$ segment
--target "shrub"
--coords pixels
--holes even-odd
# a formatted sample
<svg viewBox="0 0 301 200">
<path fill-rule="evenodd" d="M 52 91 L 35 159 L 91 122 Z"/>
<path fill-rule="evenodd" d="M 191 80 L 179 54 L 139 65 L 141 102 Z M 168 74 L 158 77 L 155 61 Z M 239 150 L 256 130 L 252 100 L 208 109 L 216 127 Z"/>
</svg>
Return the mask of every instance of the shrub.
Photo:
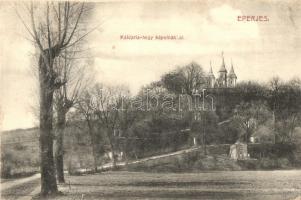
<svg viewBox="0 0 301 200">
<path fill-rule="evenodd" d="M 277 160 L 269 158 L 265 158 L 261 159 L 259 164 L 260 168 L 265 169 L 274 169 L 278 168 L 278 165 Z"/>
<path fill-rule="evenodd" d="M 284 158 L 281 158 L 277 159 L 278 164 L 277 162 L 279 168 L 287 168 L 291 166 L 291 164 L 289 160 L 290 159 Z"/>
<path fill-rule="evenodd" d="M 24 148 L 22 147 L 23 150 L 18 150 L 21 146 L 19 145 L 17 146 L 7 147 L 1 149 L 1 177 L 6 178 L 18 176 L 25 176 L 28 174 L 32 174 L 32 172 L 36 172 L 38 170 L 39 164 L 39 159 L 38 152 L 32 153 L 28 148 Z"/>
</svg>

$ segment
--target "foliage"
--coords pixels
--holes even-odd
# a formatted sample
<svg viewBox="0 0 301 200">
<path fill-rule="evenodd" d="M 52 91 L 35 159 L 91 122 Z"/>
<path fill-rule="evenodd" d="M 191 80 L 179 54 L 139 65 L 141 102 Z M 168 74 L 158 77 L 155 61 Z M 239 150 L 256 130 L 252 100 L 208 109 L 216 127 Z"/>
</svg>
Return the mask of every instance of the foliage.
<svg viewBox="0 0 301 200">
<path fill-rule="evenodd" d="M 31 149 L 26 147 L 26 146 L 19 144 L 15 145 L 12 145 L 8 148 L 2 148 L 1 153 L 1 177 L 6 178 L 14 177 L 23 175 L 32 174 L 32 172 L 38 171 L 39 166 L 40 162 L 37 151 L 32 152 Z"/>
<path fill-rule="evenodd" d="M 234 112 L 235 114 L 233 117 L 232 122 L 233 126 L 236 126 L 240 131 L 241 129 L 241 134 L 240 139 L 244 141 L 245 142 L 249 142 L 249 140 L 252 135 L 258 128 L 261 124 L 265 123 L 270 116 L 271 116 L 270 112 L 266 106 L 261 102 L 252 102 L 250 103 L 242 103 L 236 106 L 236 108 Z"/>
<path fill-rule="evenodd" d="M 226 123 L 219 126 L 218 129 L 219 142 L 223 144 L 234 144 L 240 137 L 240 130 L 236 128 L 236 127 L 231 124 L 233 123 Z"/>
<path fill-rule="evenodd" d="M 194 62 L 191 62 L 190 64 L 180 67 L 179 67 L 175 70 L 162 76 L 161 80 L 165 88 L 177 94 L 181 94 L 182 93 L 187 94 L 191 96 L 194 90 L 199 89 L 202 87 L 205 87 L 206 81 L 205 75 L 201 66 Z"/>
<path fill-rule="evenodd" d="M 192 122 L 191 129 L 192 134 L 198 138 L 198 143 L 201 144 L 204 142 L 207 144 L 214 144 L 219 143 L 222 141 L 221 140 L 217 126 L 218 118 L 218 117 L 214 112 L 208 111 L 203 111 L 205 112 L 200 112 L 200 119 Z"/>
<path fill-rule="evenodd" d="M 294 131 L 296 127 L 301 125 L 301 104 L 300 106 L 301 98 L 301 79 L 293 79 L 285 83 L 280 80 L 278 77 L 271 79 L 270 84 L 269 100 L 268 102 L 274 114 L 275 125 L 276 135 L 277 142 L 292 142 Z"/>
</svg>

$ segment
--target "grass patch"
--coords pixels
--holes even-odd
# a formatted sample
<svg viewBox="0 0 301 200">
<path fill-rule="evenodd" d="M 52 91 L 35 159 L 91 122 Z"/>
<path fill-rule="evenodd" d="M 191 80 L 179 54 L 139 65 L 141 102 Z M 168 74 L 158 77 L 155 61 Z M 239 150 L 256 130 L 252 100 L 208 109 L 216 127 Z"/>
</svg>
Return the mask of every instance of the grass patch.
<svg viewBox="0 0 301 200">
<path fill-rule="evenodd" d="M 114 172 L 106 172 L 97 175 L 75 176 L 66 176 L 67 184 L 61 185 L 60 189 L 65 195 L 55 197 L 56 200 L 66 200 L 83 199 L 88 200 L 111 199 L 230 199 L 235 200 L 248 199 L 268 199 L 272 200 L 293 199 L 301 194 L 301 171 L 233 171 L 197 173 L 150 173 L 138 172 L 116 171 Z M 44 198 L 34 198 L 39 200 Z"/>
<path fill-rule="evenodd" d="M 7 199 L 5 200 L 12 199 L 16 199 L 21 197 L 25 195 L 27 195 L 32 192 L 35 188 L 39 186 L 40 182 L 40 181 L 38 178 L 37 180 L 33 180 L 26 183 L 25 184 L 21 184 L 5 190 L 3 191 L 1 191 L 1 199 Z"/>
</svg>

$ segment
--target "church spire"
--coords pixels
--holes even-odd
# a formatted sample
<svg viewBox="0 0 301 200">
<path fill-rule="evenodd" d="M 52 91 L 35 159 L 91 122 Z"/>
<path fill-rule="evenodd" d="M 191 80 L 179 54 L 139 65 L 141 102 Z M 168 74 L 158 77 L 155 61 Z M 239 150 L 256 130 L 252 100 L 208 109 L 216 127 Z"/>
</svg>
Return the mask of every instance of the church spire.
<svg viewBox="0 0 301 200">
<path fill-rule="evenodd" d="M 222 58 L 222 64 L 220 69 L 219 72 L 227 72 L 225 65 L 224 57 L 223 53 L 224 55 L 223 50 L 221 54 Z"/>
<path fill-rule="evenodd" d="M 237 78 L 236 74 L 235 74 L 232 60 L 231 58 L 231 68 L 228 76 L 231 78 Z"/>
<path fill-rule="evenodd" d="M 210 60 L 210 65 L 209 74 L 208 72 L 209 77 L 211 77 L 215 78 L 212 68 L 211 62 Z"/>
<path fill-rule="evenodd" d="M 211 59 L 210 61 L 210 68 L 208 76 L 208 82 L 210 87 L 213 88 L 214 88 L 215 84 L 215 77 L 213 73 L 211 62 Z"/>
<path fill-rule="evenodd" d="M 212 64 L 211 63 L 211 59 L 210 62 L 210 67 L 209 74 L 211 75 L 212 74 L 213 76 Z"/>
</svg>

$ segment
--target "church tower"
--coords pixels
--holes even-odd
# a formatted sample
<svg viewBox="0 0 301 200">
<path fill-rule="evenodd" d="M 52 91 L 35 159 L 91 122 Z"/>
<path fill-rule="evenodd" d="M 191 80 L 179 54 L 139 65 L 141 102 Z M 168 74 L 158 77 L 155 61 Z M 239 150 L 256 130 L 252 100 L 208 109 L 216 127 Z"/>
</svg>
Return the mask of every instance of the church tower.
<svg viewBox="0 0 301 200">
<path fill-rule="evenodd" d="M 219 71 L 218 83 L 218 87 L 227 87 L 227 70 L 226 70 L 224 58 L 223 53 L 222 51 L 222 63 L 221 67 Z"/>
<path fill-rule="evenodd" d="M 210 68 L 208 76 L 208 84 L 210 88 L 214 88 L 215 84 L 215 77 L 213 73 L 211 62 L 210 60 Z"/>
<path fill-rule="evenodd" d="M 231 67 L 230 71 L 228 75 L 228 87 L 235 87 L 236 85 L 237 76 L 236 75 L 234 71 L 232 60 L 231 58 Z"/>
</svg>

